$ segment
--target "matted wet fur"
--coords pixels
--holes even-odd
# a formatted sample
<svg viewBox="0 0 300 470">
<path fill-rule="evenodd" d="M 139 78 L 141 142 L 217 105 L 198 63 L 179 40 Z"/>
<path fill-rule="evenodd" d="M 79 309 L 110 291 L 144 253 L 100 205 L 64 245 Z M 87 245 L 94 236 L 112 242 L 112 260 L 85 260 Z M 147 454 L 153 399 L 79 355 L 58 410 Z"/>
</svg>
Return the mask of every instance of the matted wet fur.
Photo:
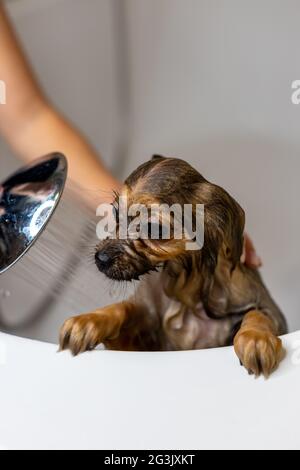
<svg viewBox="0 0 300 470">
<path fill-rule="evenodd" d="M 244 212 L 237 202 L 222 188 L 209 182 L 187 163 L 179 159 L 156 156 L 136 169 L 125 181 L 121 194 L 127 197 L 129 204 L 144 204 L 148 207 L 154 203 L 175 204 L 205 204 L 204 227 L 204 247 L 197 251 L 186 251 L 185 240 L 160 240 L 140 239 L 135 240 L 109 239 L 100 242 L 96 249 L 95 261 L 99 269 L 110 278 L 121 281 L 141 278 L 134 296 L 127 301 L 109 306 L 84 315 L 73 317 L 66 321 L 60 332 L 60 346 L 61 350 L 69 348 L 74 355 L 94 348 L 102 342 L 110 349 L 144 351 L 158 351 L 210 348 L 234 344 L 236 354 L 249 373 L 268 376 L 277 367 L 283 356 L 283 346 L 278 336 L 287 332 L 286 321 L 263 283 L 258 270 L 250 268 L 240 262 L 243 246 Z"/>
</svg>

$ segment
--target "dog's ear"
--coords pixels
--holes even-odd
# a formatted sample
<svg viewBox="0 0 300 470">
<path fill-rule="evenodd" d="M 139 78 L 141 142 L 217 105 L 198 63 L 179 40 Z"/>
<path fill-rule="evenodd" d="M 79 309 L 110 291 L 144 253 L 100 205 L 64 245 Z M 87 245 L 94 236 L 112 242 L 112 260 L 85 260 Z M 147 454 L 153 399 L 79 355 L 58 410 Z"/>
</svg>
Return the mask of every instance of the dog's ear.
<svg viewBox="0 0 300 470">
<path fill-rule="evenodd" d="M 152 154 L 151 160 L 161 160 L 165 158 L 164 156 L 156 154 L 154 154 L 153 156 Z"/>
<path fill-rule="evenodd" d="M 230 260 L 233 270 L 239 261 L 243 250 L 243 236 L 245 221 L 245 215 L 243 210 L 240 206 L 225 190 L 218 186 L 205 181 L 205 182 L 198 184 L 196 191 L 196 202 L 204 205 L 204 244 L 202 250 L 202 264 L 212 275 L 216 267 L 220 251 L 223 250 L 226 258 Z"/>
</svg>

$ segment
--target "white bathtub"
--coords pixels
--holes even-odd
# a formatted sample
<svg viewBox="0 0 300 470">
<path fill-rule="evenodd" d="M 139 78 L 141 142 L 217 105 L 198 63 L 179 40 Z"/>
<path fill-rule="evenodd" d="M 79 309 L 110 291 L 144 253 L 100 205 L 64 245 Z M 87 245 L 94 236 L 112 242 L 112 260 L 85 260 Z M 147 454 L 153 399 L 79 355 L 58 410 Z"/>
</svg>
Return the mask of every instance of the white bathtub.
<svg viewBox="0 0 300 470">
<path fill-rule="evenodd" d="M 56 346 L 6 335 L 0 333 L 0 376 L 1 390 L 0 413 L 0 448 L 7 449 L 224 449 L 300 449 L 299 425 L 300 407 L 299 395 L 300 375 L 300 331 L 283 337 L 288 354 L 278 371 L 267 381 L 250 377 L 240 366 L 232 348 L 185 352 L 155 353 L 132 353 L 101 351 L 85 354 L 74 359 L 67 352 L 58 354 Z"/>
</svg>

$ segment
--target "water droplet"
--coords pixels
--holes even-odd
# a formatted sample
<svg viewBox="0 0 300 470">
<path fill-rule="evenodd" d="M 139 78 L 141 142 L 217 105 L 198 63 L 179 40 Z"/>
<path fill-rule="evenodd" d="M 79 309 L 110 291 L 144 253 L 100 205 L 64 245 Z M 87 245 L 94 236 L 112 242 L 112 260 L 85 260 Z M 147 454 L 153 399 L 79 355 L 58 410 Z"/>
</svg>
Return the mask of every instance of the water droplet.
<svg viewBox="0 0 300 470">
<path fill-rule="evenodd" d="M 0 295 L 2 298 L 6 298 L 11 296 L 11 294 L 10 290 L 6 289 L 2 289 L 4 288 L 0 289 Z"/>
</svg>

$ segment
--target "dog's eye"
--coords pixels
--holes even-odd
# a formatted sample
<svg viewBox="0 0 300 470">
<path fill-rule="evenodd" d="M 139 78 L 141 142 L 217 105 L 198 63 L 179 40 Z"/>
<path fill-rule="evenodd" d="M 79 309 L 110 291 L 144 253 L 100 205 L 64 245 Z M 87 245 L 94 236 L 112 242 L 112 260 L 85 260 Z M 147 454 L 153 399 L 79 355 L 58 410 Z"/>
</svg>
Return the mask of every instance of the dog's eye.
<svg viewBox="0 0 300 470">
<path fill-rule="evenodd" d="M 159 223 L 148 222 L 142 223 L 139 228 L 139 238 L 144 239 L 146 239 L 157 240 L 162 238 L 162 231 L 161 227 Z"/>
<path fill-rule="evenodd" d="M 155 240 L 169 239 L 170 237 L 170 230 L 162 224 L 154 222 L 149 222 L 148 225 L 148 234 L 150 239 Z"/>
</svg>

